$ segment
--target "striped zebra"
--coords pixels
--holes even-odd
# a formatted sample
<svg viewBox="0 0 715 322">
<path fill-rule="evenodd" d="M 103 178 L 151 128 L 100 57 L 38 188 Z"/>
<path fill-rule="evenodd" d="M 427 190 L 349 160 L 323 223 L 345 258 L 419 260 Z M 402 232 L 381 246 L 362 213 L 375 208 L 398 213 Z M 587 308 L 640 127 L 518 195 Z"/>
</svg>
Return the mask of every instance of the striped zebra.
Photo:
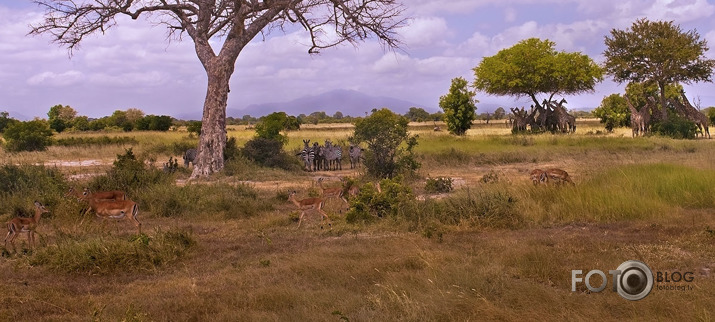
<svg viewBox="0 0 715 322">
<path fill-rule="evenodd" d="M 318 171 L 322 168 L 324 168 L 324 161 L 325 159 L 323 153 L 323 147 L 320 146 L 318 142 L 314 142 L 313 144 L 312 151 L 314 155 L 313 163 L 313 167 L 314 171 Z"/>
<path fill-rule="evenodd" d="M 193 148 L 191 148 L 186 151 L 183 156 L 184 163 L 185 167 L 189 168 L 189 163 L 191 163 L 195 166 L 195 160 L 197 156 L 197 149 Z"/>
<path fill-rule="evenodd" d="M 356 145 L 350 144 L 348 153 L 350 158 L 351 165 L 351 169 L 360 167 L 360 160 L 362 157 L 362 148 Z"/>
<path fill-rule="evenodd" d="M 315 153 L 314 151 L 309 145 L 310 140 L 303 140 L 304 146 L 303 151 L 302 149 L 300 153 L 301 159 L 304 163 L 304 165 L 307 171 L 313 171 L 313 164 L 315 157 Z"/>
<path fill-rule="evenodd" d="M 329 140 L 325 140 L 325 146 L 326 152 L 325 157 L 328 162 L 328 170 L 332 169 L 337 170 L 339 169 L 342 170 L 342 164 L 341 166 L 342 156 L 342 148 L 339 146 L 333 146 Z"/>
</svg>

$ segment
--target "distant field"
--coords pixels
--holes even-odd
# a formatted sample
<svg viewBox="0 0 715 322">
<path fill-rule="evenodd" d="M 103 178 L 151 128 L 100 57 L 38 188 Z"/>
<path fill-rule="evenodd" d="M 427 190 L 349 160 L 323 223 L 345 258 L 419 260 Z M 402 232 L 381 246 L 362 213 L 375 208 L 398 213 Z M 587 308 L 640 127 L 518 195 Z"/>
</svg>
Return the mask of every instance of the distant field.
<svg viewBox="0 0 715 322">
<path fill-rule="evenodd" d="M 513 135 L 502 121 L 476 125 L 463 137 L 450 136 L 442 123 L 410 123 L 411 132 L 420 136 L 416 154 L 422 165 L 419 178 L 408 182 L 417 198 L 402 210 L 404 216 L 380 218 L 369 224 L 348 224 L 337 200 L 329 200 L 325 208 L 333 222 L 332 229 L 319 229 L 319 215 L 310 213 L 299 230 L 295 220 L 299 213 L 286 199 L 289 191 L 297 190 L 302 199 L 318 191 L 317 179 L 324 176 L 329 186 L 338 186 L 338 176 L 361 177 L 361 170 L 351 170 L 346 159 L 342 171 L 312 173 L 261 168 L 251 164 L 238 164 L 233 176 L 219 174 L 207 181 L 186 182 L 190 170 L 181 169 L 164 183 L 127 192 L 139 205 L 145 235 L 137 236 L 134 227 L 125 222 L 102 222 L 79 214 L 80 204 L 62 194 L 66 186 L 81 187 L 111 169 L 113 160 L 129 147 L 156 168 L 198 140 L 185 131 L 75 134 L 66 132 L 57 137 L 131 136 L 139 143 L 73 147 L 52 146 L 45 152 L 9 154 L 0 150 L 1 166 L 45 164 L 43 170 L 31 175 L 40 177 L 57 170 L 63 178 L 16 185 L 28 195 L 0 194 L 5 211 L 0 212 L 0 220 L 8 221 L 19 206 L 29 210 L 35 197 L 48 205 L 50 212 L 37 227 L 39 248 L 28 252 L 25 233 L 16 238 L 18 254 L 3 248 L 0 266 L 3 293 L 0 297 L 0 320 L 116 320 L 137 321 L 238 320 L 357 321 L 434 320 L 577 320 L 594 319 L 683 320 L 712 321 L 715 316 L 715 160 L 715 140 L 675 140 L 658 137 L 632 138 L 629 128 L 606 134 L 596 120 L 579 120 L 576 134 Z M 675 284 L 693 287 L 685 291 L 654 290 L 643 300 L 631 303 L 611 291 L 611 280 L 603 293 L 590 293 L 583 284 L 571 292 L 571 269 L 610 271 L 630 258 L 643 261 L 655 271 L 693 272 L 693 282 Z M 304 139 L 322 143 L 326 139 L 345 144 L 353 132 L 350 124 L 318 124 L 288 133 L 287 151 L 298 151 Z M 534 186 L 528 177 L 531 169 L 557 167 L 569 172 L 576 186 Z M 425 191 L 426 177 L 452 177 L 456 191 L 446 194 L 430 194 Z M 236 138 L 240 147 L 253 136 L 253 130 L 229 125 L 228 135 Z M 509 218 L 484 217 L 479 211 Z M 9 170 L 2 175 L 24 177 Z M 484 183 L 485 175 L 497 182 Z M 596 276 L 591 284 L 601 284 Z"/>
</svg>

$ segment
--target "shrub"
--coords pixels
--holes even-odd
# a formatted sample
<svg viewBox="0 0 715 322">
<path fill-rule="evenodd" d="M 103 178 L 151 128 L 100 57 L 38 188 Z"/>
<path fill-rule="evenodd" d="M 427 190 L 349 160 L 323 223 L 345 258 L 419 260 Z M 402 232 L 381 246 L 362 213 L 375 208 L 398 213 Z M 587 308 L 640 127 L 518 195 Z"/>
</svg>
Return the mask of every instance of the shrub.
<svg viewBox="0 0 715 322">
<path fill-rule="evenodd" d="M 289 170 L 295 169 L 297 163 L 296 158 L 289 157 L 282 149 L 283 144 L 279 141 L 258 137 L 247 141 L 240 153 L 243 157 L 264 166 Z"/>
<path fill-rule="evenodd" d="M 46 121 L 42 120 L 33 120 L 33 121 L 13 123 L 5 129 L 4 136 L 7 142 L 5 147 L 9 152 L 30 151 L 44 151 L 52 142 L 52 131 Z"/>
<path fill-rule="evenodd" d="M 695 139 L 698 130 L 696 124 L 675 114 L 671 114 L 668 119 L 669 120 L 659 122 L 652 125 L 652 131 L 660 135 L 670 137 L 676 139 Z"/>
<path fill-rule="evenodd" d="M 143 189 L 149 186 L 160 184 L 166 185 L 171 184 L 172 178 L 170 174 L 164 172 L 160 169 L 147 166 L 142 158 L 137 158 L 134 154 L 132 148 L 125 149 L 125 154 L 121 155 L 117 155 L 117 159 L 113 162 L 113 167 L 108 171 L 106 175 L 96 177 L 90 182 L 89 186 L 90 190 L 113 190 L 117 189 L 127 192 Z"/>
<path fill-rule="evenodd" d="M 449 177 L 439 177 L 437 178 L 427 178 L 425 186 L 425 190 L 429 193 L 445 193 L 453 191 L 453 179 Z"/>
<path fill-rule="evenodd" d="M 439 105 L 444 111 L 444 120 L 450 133 L 457 135 L 464 135 L 467 130 L 471 128 L 472 121 L 476 119 L 475 93 L 468 89 L 468 83 L 463 77 L 453 78 L 449 91 L 447 95 L 440 97 Z"/>
<path fill-rule="evenodd" d="M 360 190 L 357 197 L 350 201 L 350 209 L 346 215 L 346 221 L 351 223 L 364 222 L 369 222 L 376 218 L 382 217 L 395 216 L 398 214 L 398 210 L 414 199 L 411 189 L 402 183 L 402 179 L 399 176 L 394 179 L 384 179 L 380 181 L 380 184 L 382 192 L 378 192 L 376 188 L 371 184 L 365 184 Z"/>
</svg>

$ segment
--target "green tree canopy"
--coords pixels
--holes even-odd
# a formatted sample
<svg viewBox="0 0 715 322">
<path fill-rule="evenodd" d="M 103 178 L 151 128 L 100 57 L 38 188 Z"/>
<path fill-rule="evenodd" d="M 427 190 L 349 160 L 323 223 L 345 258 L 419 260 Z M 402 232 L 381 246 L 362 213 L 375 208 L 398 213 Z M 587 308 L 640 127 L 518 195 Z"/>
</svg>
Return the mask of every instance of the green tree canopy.
<svg viewBox="0 0 715 322">
<path fill-rule="evenodd" d="M 280 134 L 281 131 L 290 130 L 295 130 L 299 129 L 300 123 L 297 117 L 289 116 L 284 112 L 274 112 L 262 118 L 255 128 L 258 137 L 261 138 L 275 140 L 284 144 L 287 140 L 287 137 Z"/>
<path fill-rule="evenodd" d="M 683 32 L 680 27 L 672 22 L 658 21 L 652 22 L 644 18 L 638 20 L 627 30 L 612 29 L 610 36 L 605 36 L 605 42 L 607 49 L 603 52 L 606 59 L 605 68 L 616 82 L 633 82 L 640 83 L 647 82 L 656 84 L 660 90 L 661 119 L 667 119 L 666 100 L 666 86 L 672 84 L 698 82 L 703 81 L 712 82 L 712 71 L 715 66 L 715 60 L 707 59 L 704 54 L 709 49 L 706 40 L 701 40 L 699 34 L 694 30 Z"/>
<path fill-rule="evenodd" d="M 9 151 L 13 152 L 24 151 L 44 151 L 52 142 L 52 132 L 47 121 L 39 119 L 32 120 L 34 121 L 20 122 L 16 122 L 12 124 L 5 129 L 4 136 L 7 142 L 5 148 Z"/>
<path fill-rule="evenodd" d="M 404 116 L 410 120 L 410 121 L 417 122 L 421 122 L 425 121 L 430 120 L 430 115 L 427 111 L 422 108 L 414 107 L 410 107 L 408 111 Z"/>
<path fill-rule="evenodd" d="M 556 94 L 566 95 L 593 91 L 595 84 L 603 80 L 603 70 L 589 57 L 578 52 L 571 53 L 559 52 L 554 49 L 555 43 L 549 40 L 541 40 L 537 38 L 532 38 L 521 41 L 512 47 L 500 51 L 494 56 L 484 58 L 478 66 L 473 69 L 475 76 L 474 87 L 489 94 L 520 97 L 527 96 L 540 108 L 541 101 L 536 95 L 547 94 L 550 101 Z"/>
<path fill-rule="evenodd" d="M 59 104 L 51 107 L 47 114 L 50 128 L 58 132 L 59 133 L 64 131 L 68 127 L 72 126 L 73 121 L 77 114 L 77 112 L 71 107 L 69 105 L 65 106 Z"/>
<path fill-rule="evenodd" d="M 400 172 L 412 173 L 419 168 L 419 163 L 413 158 L 412 148 L 418 144 L 415 136 L 410 136 L 407 131 L 409 120 L 405 117 L 394 113 L 387 108 L 374 111 L 370 116 L 357 120 L 353 136 L 355 142 L 366 142 L 368 148 L 365 154 L 365 164 L 370 175 L 380 178 L 387 178 L 392 177 Z M 408 143 L 406 148 L 399 148 L 403 142 Z"/>
<path fill-rule="evenodd" d="M 450 133 L 457 135 L 463 135 L 471 126 L 472 121 L 476 120 L 476 108 L 475 103 L 478 102 L 474 99 L 475 93 L 469 90 L 468 83 L 463 77 L 453 78 L 449 91 L 446 95 L 440 97 L 439 106 L 444 110 L 444 120 Z"/>
<path fill-rule="evenodd" d="M 505 117 L 506 113 L 505 109 L 503 107 L 499 107 L 494 111 L 493 116 L 494 119 L 499 120 L 503 119 Z"/>
<path fill-rule="evenodd" d="M 603 98 L 601 103 L 592 113 L 601 120 L 599 121 L 604 124 L 607 131 L 612 132 L 614 128 L 619 127 L 628 126 L 630 123 L 630 112 L 624 97 L 619 94 L 612 94 Z"/>
</svg>

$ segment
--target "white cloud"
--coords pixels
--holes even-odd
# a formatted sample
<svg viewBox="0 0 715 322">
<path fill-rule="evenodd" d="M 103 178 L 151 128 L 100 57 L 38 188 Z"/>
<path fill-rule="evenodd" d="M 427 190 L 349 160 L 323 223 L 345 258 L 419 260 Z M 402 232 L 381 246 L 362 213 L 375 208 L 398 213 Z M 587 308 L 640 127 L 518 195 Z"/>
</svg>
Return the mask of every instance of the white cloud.
<svg viewBox="0 0 715 322">
<path fill-rule="evenodd" d="M 508 23 L 512 23 L 512 22 L 516 21 L 518 13 L 513 7 L 508 7 L 504 9 L 504 21 Z"/>
<path fill-rule="evenodd" d="M 78 84 L 82 81 L 83 75 L 80 71 L 71 70 L 66 72 L 57 74 L 57 73 L 47 71 L 31 76 L 26 82 L 30 85 L 36 86 L 40 85 L 44 85 L 56 87 L 64 87 Z"/>
<path fill-rule="evenodd" d="M 447 45 L 446 38 L 450 37 L 451 33 L 444 18 L 438 17 L 419 17 L 411 20 L 409 25 L 400 30 L 400 34 L 407 48 L 412 49 L 424 47 L 441 47 Z"/>
</svg>

